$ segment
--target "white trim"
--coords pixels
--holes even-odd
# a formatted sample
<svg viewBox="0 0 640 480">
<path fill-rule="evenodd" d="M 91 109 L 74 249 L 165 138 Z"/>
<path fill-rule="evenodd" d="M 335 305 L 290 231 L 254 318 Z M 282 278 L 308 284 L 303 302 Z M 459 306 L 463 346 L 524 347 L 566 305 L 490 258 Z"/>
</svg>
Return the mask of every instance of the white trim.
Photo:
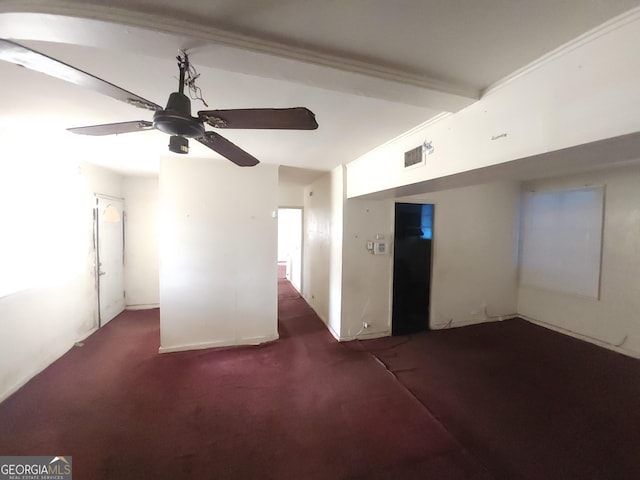
<svg viewBox="0 0 640 480">
<path fill-rule="evenodd" d="M 327 319 L 318 312 L 316 310 L 311 303 L 309 299 L 305 295 L 301 294 L 301 296 L 303 299 L 312 310 L 317 317 L 321 320 L 327 329 L 331 334 L 337 341 L 341 341 L 339 333 L 335 331 Z"/>
<path fill-rule="evenodd" d="M 538 320 L 522 315 L 517 316 L 529 322 L 537 325 L 578 339 L 616 352 L 634 358 L 640 359 L 640 352 L 615 345 L 611 343 L 583 334 L 576 332 L 542 321 Z"/>
<path fill-rule="evenodd" d="M 489 86 L 481 92 L 481 98 L 493 93 L 521 77 L 561 57 L 574 50 L 622 27 L 634 21 L 640 20 L 640 7 L 636 7 L 619 15 L 575 38 L 555 49 L 549 52 L 525 66 L 511 73 Z"/>
<path fill-rule="evenodd" d="M 422 88 L 470 99 L 478 100 L 480 92 L 476 89 L 465 85 L 446 82 L 429 77 L 340 56 L 247 35 L 213 27 L 208 24 L 185 21 L 175 17 L 168 17 L 147 12 L 133 11 L 112 6 L 71 2 L 63 0 L 15 0 L 2 2 L 0 13 L 35 13 L 69 17 L 82 18 L 123 25 L 190 38 L 195 38 L 217 44 L 333 69 L 367 76 Z"/>
<path fill-rule="evenodd" d="M 99 329 L 98 327 L 94 327 L 84 334 L 80 335 L 74 343 L 75 346 L 75 343 L 82 341 L 86 339 L 94 333 L 98 331 Z"/>
<path fill-rule="evenodd" d="M 55 352 L 49 355 L 41 362 L 41 366 L 37 367 L 25 375 L 6 390 L 0 393 L 0 404 L 16 392 L 37 375 L 53 364 L 56 361 L 70 351 L 76 343 L 85 339 L 98 330 L 97 326 L 93 328 L 81 335 L 70 345 L 55 350 Z"/>
<path fill-rule="evenodd" d="M 327 328 L 331 334 L 337 341 L 341 341 L 340 335 L 336 332 L 328 322 L 324 322 Z"/>
<path fill-rule="evenodd" d="M 94 197 L 106 200 L 116 200 L 124 202 L 125 199 L 123 197 L 119 197 L 111 195 L 103 194 L 94 192 Z"/>
<path fill-rule="evenodd" d="M 125 309 L 128 310 L 143 310 L 159 308 L 161 306 L 158 304 L 136 304 L 132 305 L 126 305 Z"/>
<path fill-rule="evenodd" d="M 361 333 L 357 335 L 350 335 L 342 337 L 338 339 L 340 342 L 344 342 L 356 340 L 365 340 L 378 338 L 387 337 L 391 336 L 391 330 L 384 330 L 386 331 L 371 332 L 365 333 Z"/>
<path fill-rule="evenodd" d="M 214 348 L 239 346 L 246 345 L 257 345 L 277 340 L 279 339 L 279 335 L 277 334 L 270 336 L 251 337 L 232 340 L 224 340 L 198 343 L 178 345 L 169 347 L 160 346 L 158 353 L 167 353 Z"/>
<path fill-rule="evenodd" d="M 463 327 L 482 324 L 489 323 L 498 322 L 512 319 L 522 317 L 517 314 L 511 314 L 509 315 L 500 316 L 493 318 L 488 318 L 480 320 L 470 320 L 456 321 L 449 323 L 447 322 L 436 325 L 430 326 L 430 330 L 434 331 L 441 330 L 445 330 L 453 328 Z"/>
<path fill-rule="evenodd" d="M 16 392 L 25 385 L 33 378 L 47 368 L 54 362 L 70 350 L 71 347 L 64 350 L 57 350 L 55 354 L 50 355 L 43 361 L 43 365 L 34 369 L 25 375 L 6 390 L 0 393 L 0 404 Z"/>
</svg>

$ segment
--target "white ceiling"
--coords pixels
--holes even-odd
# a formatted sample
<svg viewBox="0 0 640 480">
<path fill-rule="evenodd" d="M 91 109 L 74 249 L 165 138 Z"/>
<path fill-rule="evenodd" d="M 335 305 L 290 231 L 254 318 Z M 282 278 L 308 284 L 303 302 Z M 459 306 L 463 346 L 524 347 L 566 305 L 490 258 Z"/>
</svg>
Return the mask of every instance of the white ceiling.
<svg viewBox="0 0 640 480">
<path fill-rule="evenodd" d="M 301 181 L 300 169 L 326 170 L 350 161 L 378 145 L 446 111 L 455 111 L 475 101 L 484 89 L 541 56 L 615 16 L 640 4 L 640 0 L 521 0 L 403 0 L 326 0 L 320 3 L 301 0 L 202 0 L 177 3 L 167 0 L 111 0 L 106 7 L 102 1 L 41 0 L 0 1 L 0 37 L 15 40 L 107 80 L 162 105 L 177 86 L 176 50 L 186 47 L 201 76 L 198 83 L 210 108 L 282 107 L 305 106 L 315 112 L 320 128 L 316 131 L 218 131 L 264 162 L 292 167 L 291 181 Z M 126 173 L 154 173 L 157 169 L 159 156 L 166 154 L 167 137 L 157 131 L 98 138 L 77 136 L 64 132 L 66 127 L 151 118 L 149 113 L 53 78 L 0 61 L 0 75 L 4 87 L 0 93 L 0 142 L 4 151 L 30 146 L 36 131 L 41 143 L 57 144 L 63 151 Z M 192 155 L 216 158 L 216 154 L 192 141 Z M 193 112 L 206 107 L 194 100 Z"/>
<path fill-rule="evenodd" d="M 205 0 L 176 3 L 172 0 L 110 0 L 109 5 L 209 24 L 225 30 L 372 63 L 481 89 L 564 43 L 619 14 L 638 5 L 636 0 L 402 0 L 325 0 L 316 2 L 301 0 Z M 94 4 L 105 3 L 99 0 L 89 0 Z"/>
</svg>

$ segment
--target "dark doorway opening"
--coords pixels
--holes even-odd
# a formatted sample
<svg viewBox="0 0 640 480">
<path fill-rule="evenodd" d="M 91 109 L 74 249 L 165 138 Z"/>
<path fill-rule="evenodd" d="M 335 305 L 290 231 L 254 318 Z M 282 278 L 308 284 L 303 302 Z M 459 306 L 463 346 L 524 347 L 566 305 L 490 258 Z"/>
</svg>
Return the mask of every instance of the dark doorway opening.
<svg viewBox="0 0 640 480">
<path fill-rule="evenodd" d="M 392 324 L 392 335 L 401 335 L 413 333 L 429 329 L 429 314 L 434 205 L 428 204 L 396 203 L 395 208 L 395 217 L 393 285 Z"/>
</svg>

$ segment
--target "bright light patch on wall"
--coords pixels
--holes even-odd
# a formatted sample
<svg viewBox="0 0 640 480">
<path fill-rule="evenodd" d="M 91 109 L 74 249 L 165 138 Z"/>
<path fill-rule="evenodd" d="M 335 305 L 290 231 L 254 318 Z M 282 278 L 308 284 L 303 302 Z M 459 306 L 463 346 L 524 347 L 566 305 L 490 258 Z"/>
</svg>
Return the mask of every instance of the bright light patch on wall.
<svg viewBox="0 0 640 480">
<path fill-rule="evenodd" d="M 90 241 L 90 210 L 85 202 L 87 197 L 82 185 L 81 176 L 75 163 L 39 152 L 35 154 L 16 151 L 0 158 L 0 220 L 1 224 L 0 247 L 0 297 L 27 289 L 60 284 L 79 274 L 87 263 Z"/>
</svg>

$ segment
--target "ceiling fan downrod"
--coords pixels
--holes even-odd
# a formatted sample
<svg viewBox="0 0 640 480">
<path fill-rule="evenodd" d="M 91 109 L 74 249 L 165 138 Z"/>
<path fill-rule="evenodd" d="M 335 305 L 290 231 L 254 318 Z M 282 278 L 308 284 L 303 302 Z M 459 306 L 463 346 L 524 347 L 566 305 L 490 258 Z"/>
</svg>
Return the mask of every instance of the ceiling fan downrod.
<svg viewBox="0 0 640 480">
<path fill-rule="evenodd" d="M 187 71 L 189 67 L 189 62 L 188 55 L 184 52 L 180 52 L 182 53 L 175 58 L 178 60 L 179 73 L 180 71 L 179 78 L 179 88 L 178 92 L 184 95 L 185 76 Z"/>
<path fill-rule="evenodd" d="M 204 130 L 205 124 L 214 128 L 235 129 L 310 130 L 319 128 L 314 113 L 305 107 L 281 108 L 253 108 L 204 110 L 198 111 L 196 118 L 191 115 L 191 100 L 183 94 L 186 86 L 192 99 L 200 100 L 208 108 L 201 94 L 201 89 L 194 84 L 199 75 L 183 51 L 177 58 L 180 75 L 178 91 L 171 94 L 166 108 L 96 76 L 47 55 L 6 39 L 0 38 L 0 59 L 61 79 L 83 88 L 87 88 L 132 106 L 155 112 L 153 123 L 145 119 L 68 128 L 67 130 L 75 134 L 95 136 L 116 135 L 157 129 L 171 135 L 169 150 L 176 153 L 188 153 L 188 138 L 195 138 L 199 143 L 241 167 L 251 167 L 259 164 L 259 160 L 218 133 Z"/>
<path fill-rule="evenodd" d="M 188 56 L 184 53 L 177 57 L 180 75 L 178 92 L 171 93 L 165 109 L 157 111 L 154 115 L 153 120 L 153 126 L 159 130 L 172 136 L 192 138 L 199 138 L 203 136 L 205 131 L 203 123 L 200 119 L 191 116 L 191 101 L 184 93 L 185 76 L 189 65 Z M 178 139 L 172 139 L 169 146 L 171 151 L 178 153 L 188 153 L 188 142 L 186 138 Z"/>
</svg>

